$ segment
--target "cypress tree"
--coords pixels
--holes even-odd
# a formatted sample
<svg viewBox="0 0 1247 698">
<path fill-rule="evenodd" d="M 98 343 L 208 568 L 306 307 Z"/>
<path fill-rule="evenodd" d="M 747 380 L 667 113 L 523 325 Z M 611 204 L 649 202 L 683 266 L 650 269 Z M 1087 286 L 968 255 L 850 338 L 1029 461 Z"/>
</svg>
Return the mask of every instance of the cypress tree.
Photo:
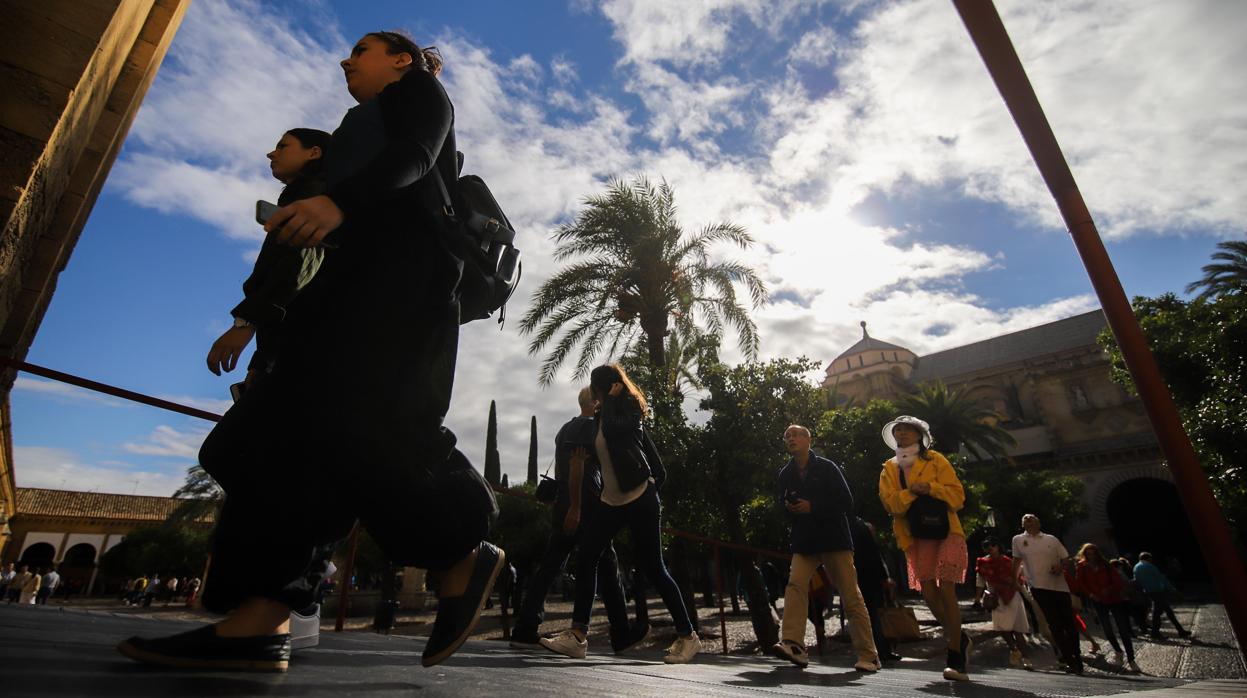
<svg viewBox="0 0 1247 698">
<path fill-rule="evenodd" d="M 531 485 L 536 485 L 538 480 L 538 455 L 537 432 L 537 421 L 535 415 L 531 417 L 530 444 L 528 459 L 527 484 Z"/>
<path fill-rule="evenodd" d="M 504 473 L 501 480 L 501 489 L 508 489 L 510 486 L 508 482 L 508 476 Z"/>
<path fill-rule="evenodd" d="M 498 451 L 496 401 L 491 400 L 487 429 L 484 474 L 485 479 L 492 485 L 496 486 L 500 484 L 501 474 L 500 456 Z"/>
</svg>

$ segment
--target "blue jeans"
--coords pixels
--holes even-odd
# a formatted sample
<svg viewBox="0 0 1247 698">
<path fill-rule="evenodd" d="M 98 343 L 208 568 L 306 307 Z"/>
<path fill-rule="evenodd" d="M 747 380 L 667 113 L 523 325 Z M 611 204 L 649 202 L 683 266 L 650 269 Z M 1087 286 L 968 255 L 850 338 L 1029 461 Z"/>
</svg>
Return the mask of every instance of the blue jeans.
<svg viewBox="0 0 1247 698">
<path fill-rule="evenodd" d="M 694 631 L 679 588 L 667 570 L 661 556 L 660 518 L 661 506 L 655 487 L 651 482 L 642 496 L 627 505 L 615 507 L 602 503 L 594 509 L 591 519 L 585 524 L 578 565 L 576 594 L 572 628 L 587 632 L 596 588 L 596 576 L 594 572 L 603 553 L 623 527 L 627 526 L 631 534 L 636 562 L 648 581 L 656 587 L 672 617 L 679 635 L 685 636 Z"/>
</svg>

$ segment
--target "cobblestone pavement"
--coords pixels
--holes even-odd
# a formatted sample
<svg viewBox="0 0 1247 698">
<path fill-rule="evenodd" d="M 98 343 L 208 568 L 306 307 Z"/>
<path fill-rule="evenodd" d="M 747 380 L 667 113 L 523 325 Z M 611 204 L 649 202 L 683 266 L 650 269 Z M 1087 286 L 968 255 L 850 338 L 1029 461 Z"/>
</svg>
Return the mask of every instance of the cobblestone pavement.
<svg viewBox="0 0 1247 698">
<path fill-rule="evenodd" d="M 1152 698 L 1178 696 L 1206 698 L 1247 695 L 1247 682 L 1193 683 L 1186 676 L 1243 675 L 1234 645 L 1217 641 L 1228 625 L 1219 606 L 1185 607 L 1178 611 L 1206 641 L 1140 643 L 1139 655 L 1145 675 L 1122 675 L 1093 663 L 1084 677 L 1056 672 L 1052 661 L 1042 662 L 1035 673 L 1008 668 L 1003 642 L 982 632 L 971 661 L 972 682 L 963 684 L 946 683 L 940 676 L 941 642 L 937 637 L 900 646 L 906 659 L 870 676 L 852 671 L 848 644 L 831 640 L 824 655 L 814 654 L 811 667 L 804 671 L 761 655 L 720 655 L 717 631 L 707 632 L 702 654 L 692 666 L 662 665 L 661 648 L 671 639 L 670 626 L 660 619 L 649 646 L 620 657 L 603 652 L 606 642 L 594 643 L 588 661 L 571 661 L 543 652 L 516 652 L 497 639 L 472 641 L 443 666 L 426 670 L 417 665 L 424 638 L 363 632 L 325 633 L 318 648 L 297 653 L 291 672 L 285 676 L 159 671 L 133 664 L 115 652 L 116 641 L 131 634 L 156 635 L 181 631 L 202 618 L 185 612 L 0 606 L 0 656 L 4 656 L 3 695 L 75 696 L 280 695 L 428 695 L 571 695 L 589 692 L 606 696 L 760 695 L 837 696 L 999 696 L 1003 698 L 1101 696 L 1141 693 Z M 748 620 L 740 617 L 729 626 L 729 638 L 747 632 Z M 1034 645 L 1037 659 L 1048 652 L 1046 645 Z M 1166 666 L 1181 677 L 1158 676 Z M 498 638 L 498 628 L 482 634 Z M 552 615 L 564 615 L 556 603 Z"/>
<path fill-rule="evenodd" d="M 1223 607 L 1216 604 L 1201 605 L 1189 604 L 1175 608 L 1181 623 L 1195 634 L 1192 640 L 1177 639 L 1171 628 L 1161 626 L 1167 637 L 1158 641 L 1135 637 L 1136 659 L 1145 676 L 1191 679 L 1247 679 L 1247 673 Z M 964 625 L 977 640 L 972 656 L 973 664 L 983 668 L 1007 666 L 1008 648 L 993 631 L 985 613 L 977 613 L 963 604 Z M 807 642 L 815 662 L 823 661 L 830 665 L 852 666 L 851 649 L 836 617 L 826 619 L 826 631 L 830 636 L 822 654 L 818 653 L 813 625 L 807 623 Z M 924 640 L 900 644 L 896 650 L 904 656 L 917 659 L 940 659 L 944 649 L 932 616 L 923 605 L 910 603 L 922 625 Z M 209 615 L 177 606 L 149 608 L 91 604 L 95 608 L 126 616 L 179 620 L 207 621 Z M 731 655 L 748 655 L 758 653 L 747 611 L 733 616 L 729 607 L 725 623 Z M 660 603 L 652 599 L 649 608 L 654 631 L 640 649 L 658 652 L 675 640 L 674 627 Z M 1111 649 L 1093 619 L 1090 630 L 1101 646 L 1101 655 L 1091 655 L 1088 642 L 1081 640 L 1089 675 L 1115 675 L 1121 673 L 1110 663 Z M 703 652 L 717 654 L 723 651 L 717 608 L 699 607 Z M 435 614 L 431 611 L 402 614 L 393 635 L 426 638 Z M 570 627 L 572 604 L 556 597 L 548 606 L 541 632 L 548 635 Z M 472 639 L 504 644 L 500 608 L 496 605 L 485 613 Z M 1036 635 L 1030 642 L 1030 653 L 1038 668 L 1055 671 L 1059 669 L 1051 646 Z M 590 637 L 590 652 L 610 647 L 603 611 L 597 608 Z M 371 618 L 350 618 L 347 630 L 368 630 L 371 625 Z M 324 632 L 332 633 L 333 619 L 325 618 Z"/>
</svg>

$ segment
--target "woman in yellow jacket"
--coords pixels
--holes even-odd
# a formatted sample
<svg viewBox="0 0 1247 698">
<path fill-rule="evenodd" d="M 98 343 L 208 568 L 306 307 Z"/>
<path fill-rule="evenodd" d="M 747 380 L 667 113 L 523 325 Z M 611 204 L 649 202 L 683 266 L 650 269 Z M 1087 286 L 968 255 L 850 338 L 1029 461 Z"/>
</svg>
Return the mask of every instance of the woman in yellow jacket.
<svg viewBox="0 0 1247 698">
<path fill-rule="evenodd" d="M 885 425 L 882 435 L 885 442 L 897 453 L 883 465 L 879 482 L 879 494 L 884 507 L 893 519 L 893 529 L 898 546 L 905 551 L 911 588 L 920 590 L 927 605 L 942 627 L 948 642 L 947 662 L 944 677 L 949 680 L 969 680 L 966 666 L 971 643 L 969 636 L 961 631 L 961 619 L 954 586 L 964 581 L 968 562 L 965 535 L 956 512 L 964 506 L 965 491 L 949 461 L 941 454 L 929 448 L 933 440 L 927 423 L 912 416 L 901 416 Z M 923 496 L 934 498 L 947 505 L 948 531 L 942 538 L 914 536 L 907 518 L 911 506 Z"/>
</svg>

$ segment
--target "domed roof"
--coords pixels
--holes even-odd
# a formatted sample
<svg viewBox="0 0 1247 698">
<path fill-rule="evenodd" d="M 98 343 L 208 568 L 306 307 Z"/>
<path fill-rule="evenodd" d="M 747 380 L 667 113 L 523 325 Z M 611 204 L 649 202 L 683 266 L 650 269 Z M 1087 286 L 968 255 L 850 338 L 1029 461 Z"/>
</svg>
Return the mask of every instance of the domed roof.
<svg viewBox="0 0 1247 698">
<path fill-rule="evenodd" d="M 888 350 L 904 351 L 912 354 L 913 352 L 903 347 L 871 337 L 867 331 L 867 323 L 863 320 L 860 324 L 862 328 L 863 335 L 862 339 L 836 357 L 833 363 L 850 356 L 869 351 Z"/>
</svg>

